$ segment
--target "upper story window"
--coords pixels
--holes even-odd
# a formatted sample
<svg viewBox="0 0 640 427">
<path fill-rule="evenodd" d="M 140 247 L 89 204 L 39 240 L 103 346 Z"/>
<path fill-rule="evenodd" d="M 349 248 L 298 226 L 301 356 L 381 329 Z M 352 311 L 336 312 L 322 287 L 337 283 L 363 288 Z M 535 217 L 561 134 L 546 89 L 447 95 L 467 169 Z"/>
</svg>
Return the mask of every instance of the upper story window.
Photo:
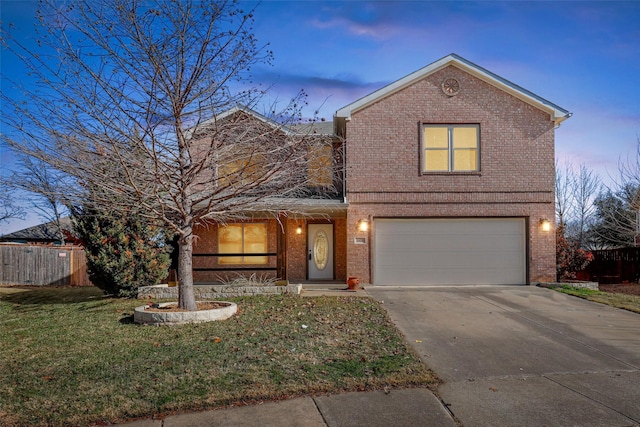
<svg viewBox="0 0 640 427">
<path fill-rule="evenodd" d="M 218 184 L 225 186 L 238 186 L 251 185 L 264 178 L 266 166 L 266 160 L 263 154 L 258 152 L 252 152 L 245 147 L 238 147 L 238 149 L 229 152 L 217 165 L 217 174 Z"/>
<path fill-rule="evenodd" d="M 328 187 L 333 185 L 333 157 L 332 146 L 329 144 L 314 144 L 308 148 L 308 163 L 307 167 L 308 171 L 308 185 L 314 187 Z"/>
<path fill-rule="evenodd" d="M 479 125 L 423 125 L 422 134 L 422 155 L 421 164 L 422 172 L 468 172 L 479 171 Z"/>
</svg>

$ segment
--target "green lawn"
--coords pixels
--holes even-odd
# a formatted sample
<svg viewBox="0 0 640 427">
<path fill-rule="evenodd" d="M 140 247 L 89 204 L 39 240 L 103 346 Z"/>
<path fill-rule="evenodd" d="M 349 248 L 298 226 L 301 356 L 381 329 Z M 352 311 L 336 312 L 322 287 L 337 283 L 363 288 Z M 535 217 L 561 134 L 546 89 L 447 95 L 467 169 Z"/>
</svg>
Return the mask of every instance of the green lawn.
<svg viewBox="0 0 640 427">
<path fill-rule="evenodd" d="M 640 313 L 640 296 L 620 293 L 613 293 L 587 289 L 576 288 L 565 285 L 561 287 L 554 287 L 553 289 L 567 294 L 583 298 L 592 301 L 604 304 L 638 313 Z"/>
<path fill-rule="evenodd" d="M 226 321 L 166 327 L 143 326 L 132 323 L 133 308 L 143 302 L 104 298 L 96 288 L 48 289 L 0 288 L 0 425 L 86 425 L 99 422 L 119 422 L 133 418 L 319 393 L 432 384 L 437 380 L 410 349 L 378 303 L 371 299 L 326 297 L 304 298 L 293 296 L 232 298 L 238 305 L 238 314 Z"/>
</svg>

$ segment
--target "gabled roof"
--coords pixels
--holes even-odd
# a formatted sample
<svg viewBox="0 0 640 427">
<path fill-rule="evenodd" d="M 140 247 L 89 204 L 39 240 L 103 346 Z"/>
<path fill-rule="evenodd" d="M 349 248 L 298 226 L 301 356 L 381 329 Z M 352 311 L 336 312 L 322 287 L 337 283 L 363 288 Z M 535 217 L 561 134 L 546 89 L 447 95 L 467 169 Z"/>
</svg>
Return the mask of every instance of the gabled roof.
<svg viewBox="0 0 640 427">
<path fill-rule="evenodd" d="M 54 221 L 45 223 L 7 234 L 0 237 L 0 241 L 20 241 L 43 242 L 51 242 L 60 241 L 62 238 Z M 65 217 L 60 219 L 60 224 L 62 229 L 71 232 L 73 231 L 73 225 L 70 217 Z"/>
<path fill-rule="evenodd" d="M 329 136 L 334 135 L 333 128 L 333 122 L 318 121 L 302 122 L 284 125 L 264 115 L 263 115 L 248 107 L 240 105 L 236 105 L 212 118 L 204 121 L 186 131 L 186 136 L 191 137 L 196 129 L 200 130 L 205 129 L 210 125 L 239 113 L 243 113 L 256 119 L 276 129 L 280 129 L 285 135 L 318 135 Z"/>
<path fill-rule="evenodd" d="M 319 135 L 330 136 L 334 135 L 334 129 L 333 122 L 327 121 L 316 121 L 312 122 L 309 122 L 293 124 L 289 128 L 296 133 L 307 135 Z"/>
<path fill-rule="evenodd" d="M 213 125 L 217 122 L 223 120 L 228 117 L 230 117 L 238 113 L 244 113 L 255 118 L 260 121 L 276 129 L 281 129 L 286 134 L 290 134 L 294 133 L 287 127 L 261 114 L 246 106 L 241 105 L 237 105 L 229 109 L 188 129 L 185 133 L 188 139 L 190 138 L 196 130 L 206 129 L 208 126 Z"/>
<path fill-rule="evenodd" d="M 550 114 L 552 120 L 558 125 L 572 115 L 569 111 L 487 70 L 455 54 L 451 54 L 422 68 L 352 103 L 338 110 L 335 115 L 336 119 L 349 119 L 351 114 L 368 106 L 380 100 L 447 66 L 452 65 L 463 70 L 487 83 L 492 85 Z"/>
</svg>

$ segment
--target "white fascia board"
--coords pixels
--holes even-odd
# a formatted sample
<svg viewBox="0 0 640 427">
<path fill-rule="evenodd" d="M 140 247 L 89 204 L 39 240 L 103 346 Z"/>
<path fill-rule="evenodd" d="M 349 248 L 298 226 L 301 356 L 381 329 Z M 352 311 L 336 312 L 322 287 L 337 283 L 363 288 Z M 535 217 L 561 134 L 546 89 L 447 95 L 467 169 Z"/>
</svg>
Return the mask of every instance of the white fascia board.
<svg viewBox="0 0 640 427">
<path fill-rule="evenodd" d="M 462 69 L 488 83 L 539 109 L 548 112 L 554 122 L 558 125 L 563 121 L 571 117 L 572 113 L 545 99 L 487 70 L 460 57 L 456 57 L 457 61 L 453 64 Z"/>
<path fill-rule="evenodd" d="M 336 111 L 335 117 L 349 119 L 353 113 L 366 107 L 384 98 L 449 65 L 453 65 L 502 90 L 550 114 L 552 120 L 558 125 L 571 116 L 570 112 L 495 74 L 455 54 L 451 54 L 416 71 L 368 95 Z"/>
<path fill-rule="evenodd" d="M 338 110 L 335 115 L 336 117 L 349 119 L 352 113 L 357 111 L 365 107 L 410 85 L 415 81 L 424 77 L 434 72 L 448 64 L 450 56 L 447 56 L 408 75 L 380 89 L 375 91 L 368 95 Z"/>
</svg>

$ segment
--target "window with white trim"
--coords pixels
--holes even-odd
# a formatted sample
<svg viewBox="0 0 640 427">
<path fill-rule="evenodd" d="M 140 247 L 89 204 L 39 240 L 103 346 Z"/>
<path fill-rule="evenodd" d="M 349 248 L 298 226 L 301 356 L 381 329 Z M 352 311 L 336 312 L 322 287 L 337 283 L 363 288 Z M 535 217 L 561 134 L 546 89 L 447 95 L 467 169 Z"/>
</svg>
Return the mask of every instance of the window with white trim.
<svg viewBox="0 0 640 427">
<path fill-rule="evenodd" d="M 422 172 L 470 172 L 479 171 L 479 125 L 462 124 L 450 125 L 435 125 L 427 124 L 422 126 L 422 153 L 421 166 Z"/>
</svg>

